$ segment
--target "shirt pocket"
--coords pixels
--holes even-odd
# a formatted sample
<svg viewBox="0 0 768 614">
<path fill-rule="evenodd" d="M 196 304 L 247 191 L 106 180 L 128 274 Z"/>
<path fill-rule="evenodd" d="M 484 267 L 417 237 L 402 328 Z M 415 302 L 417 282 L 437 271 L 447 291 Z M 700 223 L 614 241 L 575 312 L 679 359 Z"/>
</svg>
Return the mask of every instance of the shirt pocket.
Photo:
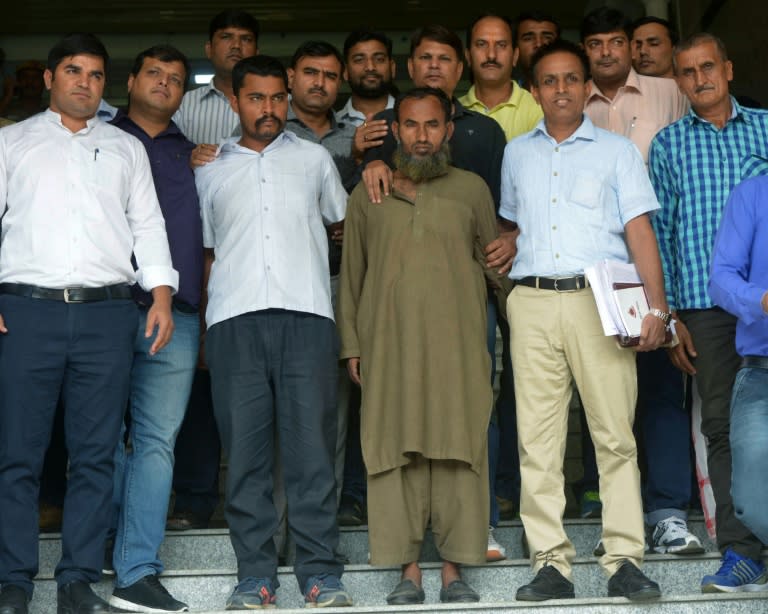
<svg viewBox="0 0 768 614">
<path fill-rule="evenodd" d="M 588 171 L 578 170 L 575 175 L 569 193 L 569 202 L 590 211 L 595 211 L 600 208 L 602 201 L 603 182 L 599 178 Z"/>
</svg>

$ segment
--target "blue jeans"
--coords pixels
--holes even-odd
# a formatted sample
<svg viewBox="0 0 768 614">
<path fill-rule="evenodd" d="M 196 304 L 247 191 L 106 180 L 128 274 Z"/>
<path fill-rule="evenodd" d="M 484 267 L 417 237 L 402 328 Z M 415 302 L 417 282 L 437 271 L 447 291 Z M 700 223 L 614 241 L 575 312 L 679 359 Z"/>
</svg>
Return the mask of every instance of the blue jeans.
<svg viewBox="0 0 768 614">
<path fill-rule="evenodd" d="M 643 496 L 646 524 L 653 526 L 670 516 L 687 520 L 687 510 L 691 496 L 691 436 L 690 415 L 685 406 L 685 393 L 683 375 L 672 363 L 665 348 L 651 352 L 637 353 L 638 390 L 638 412 L 636 418 L 636 429 L 639 441 L 638 445 L 644 453 L 645 467 L 643 478 Z"/>
<path fill-rule="evenodd" d="M 742 368 L 737 373 L 732 396 L 730 415 L 730 439 L 732 459 L 732 481 L 731 488 L 736 517 L 764 543 L 768 543 L 768 483 L 766 483 L 765 470 L 768 465 L 768 370 L 757 368 Z"/>
<path fill-rule="evenodd" d="M 200 326 L 198 314 L 173 311 L 175 329 L 171 342 L 154 356 L 148 354 L 153 338 L 144 338 L 147 310 L 141 309 L 140 323 L 135 341 L 130 386 L 130 431 L 131 453 L 126 453 L 122 437 L 116 450 L 114 503 L 119 508 L 113 560 L 119 589 L 130 586 L 143 577 L 161 573 L 164 567 L 158 557 L 158 550 L 163 540 L 174 465 L 174 444 L 186 410 L 198 355 Z"/>
</svg>

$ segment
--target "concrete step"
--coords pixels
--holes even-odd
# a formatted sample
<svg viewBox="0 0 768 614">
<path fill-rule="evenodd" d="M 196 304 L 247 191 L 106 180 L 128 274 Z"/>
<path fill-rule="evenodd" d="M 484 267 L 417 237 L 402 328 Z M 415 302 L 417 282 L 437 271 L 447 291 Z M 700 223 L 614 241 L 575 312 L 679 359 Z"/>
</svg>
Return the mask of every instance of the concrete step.
<svg viewBox="0 0 768 614">
<path fill-rule="evenodd" d="M 208 529 L 182 532 L 168 532 L 160 550 L 160 558 L 168 570 L 207 569 L 234 569 L 236 564 L 227 529 Z M 565 520 L 566 531 L 573 542 L 578 556 L 589 557 L 600 536 L 601 527 L 600 520 Z M 346 556 L 351 564 L 366 564 L 368 560 L 367 526 L 341 528 L 339 551 Z M 494 532 L 497 541 L 507 549 L 508 558 L 515 559 L 524 558 L 521 544 L 522 526 L 519 521 L 502 522 Z M 60 537 L 57 533 L 40 536 L 40 568 L 42 573 L 52 573 L 60 555 Z M 708 539 L 703 519 L 691 519 L 688 528 L 699 537 L 707 551 L 716 551 L 716 545 Z M 421 561 L 439 562 L 439 556 L 428 531 L 422 551 Z M 294 560 L 289 546 L 287 560 L 289 564 Z"/>
<path fill-rule="evenodd" d="M 699 583 L 702 576 L 718 569 L 719 554 L 709 553 L 696 557 L 681 558 L 667 555 L 650 555 L 644 565 L 645 573 L 660 583 L 666 598 L 661 603 L 667 612 L 685 611 L 694 613 L 735 611 L 754 613 L 768 613 L 768 593 L 757 593 L 735 599 L 723 597 L 712 600 L 711 596 L 700 596 Z M 217 570 L 208 568 L 199 570 L 173 570 L 163 574 L 163 583 L 174 596 L 187 602 L 194 611 L 220 611 L 237 580 L 233 569 Z M 520 609 L 513 601 L 516 588 L 530 581 L 532 575 L 527 560 L 511 560 L 479 567 L 465 567 L 464 577 L 482 596 L 482 605 L 488 612 L 502 606 L 511 609 Z M 367 565 L 349 565 L 342 579 L 358 607 L 382 608 L 385 596 L 399 580 L 399 568 L 374 568 Z M 586 606 L 560 602 L 546 606 L 564 608 L 578 605 L 576 610 L 553 610 L 590 612 L 599 611 L 597 607 L 626 603 L 623 599 L 606 598 L 606 577 L 592 558 L 578 558 L 574 563 L 574 580 L 578 598 L 594 605 Z M 55 580 L 47 574 L 37 578 L 35 597 L 30 611 L 34 614 L 48 614 L 55 611 Z M 279 571 L 280 586 L 277 600 L 282 608 L 300 608 L 304 602 L 290 567 L 281 567 Z M 424 566 L 424 586 L 429 604 L 437 604 L 440 584 L 440 564 L 427 562 Z M 96 591 L 107 597 L 113 588 L 110 580 L 96 584 Z M 673 609 L 690 602 L 688 609 Z M 739 609 L 728 610 L 734 603 Z"/>
</svg>

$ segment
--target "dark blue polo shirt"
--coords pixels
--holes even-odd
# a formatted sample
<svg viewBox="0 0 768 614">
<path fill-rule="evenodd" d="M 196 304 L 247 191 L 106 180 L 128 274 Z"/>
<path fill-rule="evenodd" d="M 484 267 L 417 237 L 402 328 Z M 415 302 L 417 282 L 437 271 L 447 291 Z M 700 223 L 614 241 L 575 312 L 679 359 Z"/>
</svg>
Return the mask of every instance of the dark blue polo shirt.
<svg viewBox="0 0 768 614">
<path fill-rule="evenodd" d="M 195 308 L 200 304 L 203 268 L 202 226 L 198 198 L 193 171 L 190 167 L 190 154 L 195 145 L 186 138 L 172 121 L 167 129 L 152 138 L 125 114 L 121 112 L 110 123 L 140 139 L 146 150 L 150 163 L 156 191 L 165 222 L 173 265 L 179 273 L 179 289 L 173 300 Z M 152 301 L 151 294 L 145 292 L 137 284 L 134 288 L 134 298 L 141 304 L 150 305 Z"/>
</svg>

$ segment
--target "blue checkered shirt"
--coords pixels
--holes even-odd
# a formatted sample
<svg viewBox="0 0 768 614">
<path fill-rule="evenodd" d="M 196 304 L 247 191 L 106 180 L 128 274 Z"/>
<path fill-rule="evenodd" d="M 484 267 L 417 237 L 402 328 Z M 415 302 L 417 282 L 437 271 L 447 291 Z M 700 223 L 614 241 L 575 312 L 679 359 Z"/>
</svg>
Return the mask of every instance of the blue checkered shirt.
<svg viewBox="0 0 768 614">
<path fill-rule="evenodd" d="M 732 189 L 744 178 L 768 174 L 768 111 L 743 108 L 732 97 L 733 114 L 722 130 L 703 120 L 692 110 L 683 118 L 661 130 L 652 141 L 649 157 L 651 180 L 661 207 L 653 219 L 662 259 L 668 304 L 672 310 L 711 308 L 713 304 L 707 292 L 712 251 L 716 234 L 725 205 Z"/>
</svg>

